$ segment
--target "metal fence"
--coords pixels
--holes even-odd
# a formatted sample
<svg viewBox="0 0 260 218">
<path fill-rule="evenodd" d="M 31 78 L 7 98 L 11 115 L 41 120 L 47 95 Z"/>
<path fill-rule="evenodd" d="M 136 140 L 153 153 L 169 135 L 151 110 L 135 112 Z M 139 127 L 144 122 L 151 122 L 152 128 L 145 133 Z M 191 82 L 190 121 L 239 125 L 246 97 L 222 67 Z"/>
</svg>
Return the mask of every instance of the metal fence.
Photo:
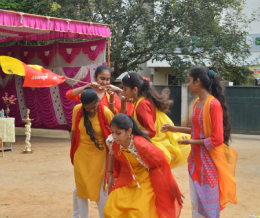
<svg viewBox="0 0 260 218">
<path fill-rule="evenodd" d="M 232 133 L 243 134 L 260 134 L 260 86 L 226 86 L 225 91 L 230 117 L 232 129 Z"/>
<path fill-rule="evenodd" d="M 163 85 L 155 85 L 156 90 L 160 92 L 162 90 L 167 87 L 169 88 L 170 92 L 170 99 L 174 101 L 172 106 L 170 106 L 170 109 L 171 113 L 167 114 L 174 123 L 176 125 L 181 125 L 181 90 L 181 86 L 179 85 L 167 85 L 169 86 Z"/>
</svg>

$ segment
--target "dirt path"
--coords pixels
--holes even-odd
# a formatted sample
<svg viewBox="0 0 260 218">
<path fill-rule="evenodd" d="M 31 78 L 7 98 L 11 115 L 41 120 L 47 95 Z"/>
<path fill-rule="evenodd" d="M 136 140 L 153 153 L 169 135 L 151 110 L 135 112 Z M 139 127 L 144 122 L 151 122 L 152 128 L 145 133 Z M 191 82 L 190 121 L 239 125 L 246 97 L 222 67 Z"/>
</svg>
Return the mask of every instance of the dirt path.
<svg viewBox="0 0 260 218">
<path fill-rule="evenodd" d="M 73 170 L 69 157 L 70 143 L 67 132 L 65 132 L 63 138 L 50 138 L 32 137 L 31 142 L 34 150 L 34 154 L 22 154 L 21 151 L 24 147 L 24 136 L 16 136 L 17 141 L 13 146 L 14 152 L 5 152 L 6 158 L 0 157 L 0 218 L 48 218 L 53 217 L 72 218 L 72 190 L 74 185 Z M 260 177 L 260 146 L 260 142 L 239 140 L 234 142 L 233 147 L 238 150 L 239 157 L 236 174 L 237 180 L 238 205 L 233 205 L 229 204 L 225 210 L 221 214 L 221 218 L 245 218 L 252 214 L 256 215 L 260 215 L 260 189 L 259 185 Z M 186 197 L 181 217 L 186 218 L 191 218 L 187 164 L 174 170 L 173 173 L 179 185 L 182 192 Z M 98 218 L 98 211 L 95 203 L 90 202 L 90 218 Z M 58 132 L 54 132 L 59 137 L 63 137 Z"/>
</svg>

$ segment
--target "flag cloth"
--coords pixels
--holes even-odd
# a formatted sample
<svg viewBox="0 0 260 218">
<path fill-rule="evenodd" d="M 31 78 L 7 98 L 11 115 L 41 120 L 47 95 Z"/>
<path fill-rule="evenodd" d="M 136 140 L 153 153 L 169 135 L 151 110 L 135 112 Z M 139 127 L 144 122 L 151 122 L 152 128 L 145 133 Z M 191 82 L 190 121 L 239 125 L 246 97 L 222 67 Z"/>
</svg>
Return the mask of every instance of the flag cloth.
<svg viewBox="0 0 260 218">
<path fill-rule="evenodd" d="M 21 76 L 25 76 L 25 72 L 24 63 L 17 59 L 7 56 L 0 56 L 0 66 L 1 66 L 4 73 L 9 74 L 15 74 Z"/>
<path fill-rule="evenodd" d="M 23 85 L 23 87 L 33 87 L 37 88 L 44 87 L 49 87 L 53 86 L 58 85 L 64 82 L 67 79 L 63 76 L 59 76 L 56 74 L 40 66 L 36 65 L 28 65 L 26 66 L 25 75 L 25 79 Z"/>
<path fill-rule="evenodd" d="M 21 76 L 25 76 L 23 87 L 35 87 L 33 88 L 49 87 L 53 86 L 58 85 L 64 82 L 67 79 L 63 76 L 59 76 L 56 74 L 38 65 L 27 65 L 22 62 L 19 60 L 11 57 L 5 56 L 0 56 L 0 66 L 1 66 L 4 73 L 9 74 L 15 74 Z"/>
</svg>

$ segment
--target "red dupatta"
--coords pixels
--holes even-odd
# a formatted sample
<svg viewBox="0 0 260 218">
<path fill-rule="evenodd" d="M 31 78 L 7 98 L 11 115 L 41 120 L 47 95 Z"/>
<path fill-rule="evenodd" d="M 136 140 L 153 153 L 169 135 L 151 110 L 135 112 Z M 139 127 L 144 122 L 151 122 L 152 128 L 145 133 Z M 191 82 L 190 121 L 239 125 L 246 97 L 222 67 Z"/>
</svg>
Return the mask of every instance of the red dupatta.
<svg viewBox="0 0 260 218">
<path fill-rule="evenodd" d="M 179 218 L 182 206 L 181 197 L 181 193 L 177 184 L 171 172 L 171 170 L 163 152 L 141 136 L 134 136 L 134 143 L 138 153 L 141 158 L 150 169 L 150 177 L 153 188 L 156 195 L 156 206 L 157 212 L 160 218 Z M 116 164 L 114 168 L 118 174 L 118 178 L 113 188 L 109 190 L 109 193 L 116 189 L 126 185 L 133 181 L 133 174 L 129 163 L 123 153 L 119 152 L 120 147 L 115 141 L 113 144 L 113 148 L 116 161 Z M 119 166 L 118 161 L 120 164 Z"/>
<path fill-rule="evenodd" d="M 80 135 L 79 126 L 80 119 L 81 119 L 83 115 L 83 112 L 82 107 L 78 112 L 76 116 L 74 133 L 73 136 L 70 153 L 70 156 L 72 164 L 73 164 L 74 160 L 74 155 L 78 147 Z M 111 133 L 110 127 L 108 122 L 105 116 L 104 111 L 104 106 L 102 102 L 100 100 L 98 107 L 98 117 L 99 121 L 104 137 L 105 140 Z M 105 141 L 104 143 L 106 144 Z M 108 149 L 107 150 L 108 152 Z"/>
</svg>

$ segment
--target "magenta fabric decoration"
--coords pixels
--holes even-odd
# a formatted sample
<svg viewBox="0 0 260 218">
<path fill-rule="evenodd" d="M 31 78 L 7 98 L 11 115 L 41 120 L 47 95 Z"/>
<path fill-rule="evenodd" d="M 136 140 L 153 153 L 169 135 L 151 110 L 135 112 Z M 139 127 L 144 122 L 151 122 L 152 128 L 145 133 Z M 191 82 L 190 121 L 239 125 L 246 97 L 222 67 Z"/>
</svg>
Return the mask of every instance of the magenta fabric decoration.
<svg viewBox="0 0 260 218">
<path fill-rule="evenodd" d="M 60 39 L 79 38 L 83 39 L 100 38 L 106 38 L 110 37 L 110 30 L 109 25 L 96 24 L 92 24 L 87 22 L 77 21 L 65 19 L 59 19 L 50 17 L 42 16 L 37 16 L 26 14 L 19 14 L 16 12 L 9 12 L 1 10 L 0 17 L 0 43 L 4 42 L 25 40 L 23 41 L 42 41 Z M 14 28 L 10 29 L 10 27 L 20 27 L 18 28 Z"/>
<path fill-rule="evenodd" d="M 74 61 L 77 55 L 79 55 L 81 48 L 68 48 L 72 50 L 70 51 L 72 52 L 68 53 L 66 48 L 60 48 L 62 49 L 58 49 L 59 54 L 63 57 L 66 62 L 70 64 Z"/>
</svg>

